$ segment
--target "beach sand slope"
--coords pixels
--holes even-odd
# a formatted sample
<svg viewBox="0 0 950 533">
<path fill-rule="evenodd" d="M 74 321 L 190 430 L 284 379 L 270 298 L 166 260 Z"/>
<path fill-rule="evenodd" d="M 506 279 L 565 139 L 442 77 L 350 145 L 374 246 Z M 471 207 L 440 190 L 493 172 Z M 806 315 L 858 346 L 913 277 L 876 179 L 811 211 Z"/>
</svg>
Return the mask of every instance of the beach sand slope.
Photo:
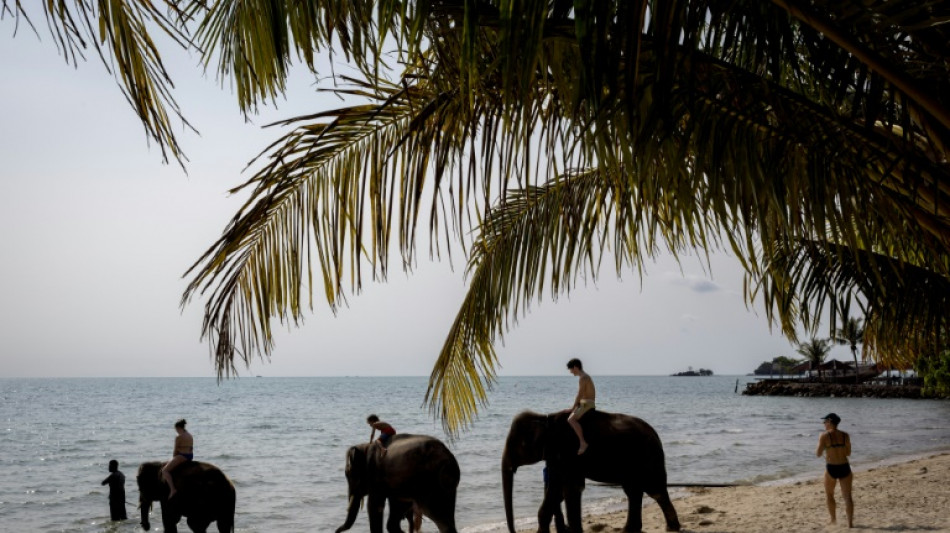
<svg viewBox="0 0 950 533">
<path fill-rule="evenodd" d="M 891 465 L 855 471 L 853 494 L 855 507 L 854 528 L 849 530 L 840 487 L 836 488 L 837 524 L 830 526 L 821 475 L 817 464 L 815 479 L 781 485 L 691 489 L 688 496 L 674 501 L 684 532 L 703 533 L 823 532 L 828 531 L 879 532 L 911 531 L 924 532 L 950 532 L 950 451 Z M 584 532 L 611 533 L 621 531 L 626 518 L 626 512 L 584 518 Z M 643 532 L 666 531 L 662 513 L 652 499 L 645 496 L 644 501 L 650 502 L 643 511 Z"/>
</svg>

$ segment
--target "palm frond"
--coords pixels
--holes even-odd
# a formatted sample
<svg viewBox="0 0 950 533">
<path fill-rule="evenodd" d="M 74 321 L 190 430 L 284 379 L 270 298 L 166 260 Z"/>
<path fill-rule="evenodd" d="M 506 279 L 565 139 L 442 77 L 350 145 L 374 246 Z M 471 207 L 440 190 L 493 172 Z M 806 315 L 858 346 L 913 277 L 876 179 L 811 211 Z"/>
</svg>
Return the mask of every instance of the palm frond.
<svg viewBox="0 0 950 533">
<path fill-rule="evenodd" d="M 600 169 L 570 172 L 542 186 L 512 191 L 485 218 L 471 252 L 469 267 L 469 289 L 430 377 L 426 400 L 433 414 L 440 418 L 446 431 L 453 434 L 472 422 L 479 402 L 486 401 L 485 390 L 494 380 L 497 357 L 493 344 L 520 315 L 528 312 L 532 302 L 541 302 L 545 293 L 553 300 L 570 291 L 579 278 L 597 279 L 605 252 L 614 251 L 618 273 L 625 268 L 642 269 L 642 261 L 659 253 L 659 238 L 665 248 L 675 253 L 689 245 L 683 233 L 656 229 L 676 227 L 674 222 L 664 218 L 677 213 L 663 210 L 642 210 L 624 181 L 605 176 Z"/>
<path fill-rule="evenodd" d="M 216 2 L 206 9 L 195 7 L 194 11 L 204 11 L 195 35 L 204 53 L 204 64 L 209 65 L 217 54 L 217 73 L 222 80 L 229 79 L 234 83 L 239 106 L 244 113 L 255 112 L 260 103 L 272 102 L 285 92 L 287 79 L 294 56 L 317 74 L 317 55 L 324 51 L 331 55 L 335 46 L 369 73 L 369 64 L 378 59 L 378 47 L 373 10 L 374 3 L 366 0 L 296 1 L 246 0 L 239 2 Z"/>
<path fill-rule="evenodd" d="M 865 356 L 885 365 L 906 368 L 919 354 L 933 349 L 947 327 L 950 308 L 950 278 L 927 268 L 865 250 L 851 250 L 839 245 L 802 241 L 793 245 L 775 248 L 766 273 L 758 281 L 758 292 L 768 312 L 783 317 L 796 316 L 779 309 L 793 301 L 802 309 L 816 311 L 797 315 L 807 328 L 814 330 L 821 318 L 820 309 L 828 308 L 832 316 L 849 301 L 860 301 L 866 316 L 863 337 Z M 786 327 L 794 326 L 785 322 Z"/>
<path fill-rule="evenodd" d="M 166 34 L 177 45 L 187 49 L 192 46 L 187 29 L 187 16 L 180 0 L 166 0 L 162 3 L 166 9 L 165 14 L 150 0 L 117 0 L 92 3 L 86 0 L 43 2 L 48 29 L 60 52 L 68 63 L 75 65 L 81 60 L 85 60 L 85 51 L 90 47 L 98 54 L 103 64 L 116 78 L 128 103 L 138 116 L 147 134 L 159 147 L 166 163 L 170 156 L 183 165 L 186 158 L 175 135 L 176 121 L 191 129 L 172 93 L 173 82 L 164 65 L 159 48 L 153 37 L 153 33 Z M 28 24 L 33 25 L 21 4 L 18 0 L 13 11 L 18 20 L 22 17 Z M 5 0 L 0 12 L 11 12 Z"/>
<path fill-rule="evenodd" d="M 938 13 L 912 7 L 821 3 L 827 10 L 819 21 L 801 2 L 703 1 L 601 2 L 578 8 L 571 2 L 481 2 L 455 1 L 381 2 L 375 31 L 399 41 L 405 70 L 396 84 L 365 68 L 360 94 L 372 103 L 287 121 L 298 128 L 271 147 L 265 167 L 243 186 L 255 191 L 222 238 L 193 268 L 196 277 L 185 297 L 214 288 L 204 318 L 219 367 L 233 368 L 235 353 L 270 353 L 269 319 L 297 320 L 310 262 L 319 262 L 326 298 L 334 310 L 346 290 L 359 291 L 362 260 L 369 260 L 374 276 L 385 277 L 391 241 L 397 240 L 404 265 L 412 263 L 423 196 L 430 194 L 428 228 L 434 243 L 479 228 L 469 254 L 471 285 L 431 377 L 426 401 L 452 432 L 470 421 L 493 379 L 497 360 L 493 343 L 536 297 L 568 291 L 579 275 L 596 276 L 605 253 L 614 252 L 617 269 L 636 267 L 657 248 L 710 250 L 725 240 L 752 276 L 746 297 L 764 299 L 770 316 L 792 337 L 797 323 L 815 324 L 825 308 L 835 309 L 852 300 L 866 302 L 868 347 L 910 330 L 922 344 L 944 313 L 939 297 L 902 307 L 910 314 L 898 329 L 881 318 L 883 301 L 907 297 L 883 277 L 906 280 L 910 269 L 880 270 L 900 262 L 922 269 L 936 285 L 950 278 L 950 186 L 944 92 L 908 90 L 908 83 L 947 83 Z M 280 6 L 258 21 L 243 13 L 216 13 L 202 32 L 208 48 L 231 53 L 221 74 L 238 79 L 242 101 L 252 104 L 277 94 L 292 51 L 307 41 L 286 31 L 289 10 Z M 328 38 L 327 30 L 302 21 L 299 32 Z M 802 253 L 800 242 L 810 243 L 808 262 L 792 253 Z M 261 58 L 237 57 L 261 49 Z"/>
<path fill-rule="evenodd" d="M 220 238 L 185 274 L 194 276 L 181 300 L 183 306 L 196 294 L 209 292 L 202 334 L 210 339 L 219 375 L 234 373 L 236 356 L 248 363 L 256 355 L 268 357 L 272 348 L 271 319 L 299 322 L 305 308 L 313 305 L 302 293 L 315 289 L 311 264 L 317 264 L 324 295 L 334 313 L 344 301 L 346 292 L 359 292 L 363 278 L 363 260 L 368 259 L 373 277 L 387 278 L 394 225 L 398 230 L 404 268 L 412 263 L 415 226 L 424 206 L 426 170 L 433 160 L 451 157 L 453 135 L 444 136 L 444 121 L 451 122 L 454 105 L 453 95 L 434 95 L 417 87 L 379 86 L 362 95 L 376 97 L 378 101 L 288 120 L 297 127 L 261 154 L 267 162 L 251 179 L 231 192 L 251 187 L 253 193 Z M 437 195 L 433 195 L 432 206 L 437 206 Z"/>
</svg>

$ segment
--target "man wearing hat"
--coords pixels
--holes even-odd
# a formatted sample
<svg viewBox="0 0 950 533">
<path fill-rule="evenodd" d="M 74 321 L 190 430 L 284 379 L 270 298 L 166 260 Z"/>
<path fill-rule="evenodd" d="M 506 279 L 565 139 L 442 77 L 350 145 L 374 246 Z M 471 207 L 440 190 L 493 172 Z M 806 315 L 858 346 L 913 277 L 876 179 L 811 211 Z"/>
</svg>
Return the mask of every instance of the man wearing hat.
<svg viewBox="0 0 950 533">
<path fill-rule="evenodd" d="M 840 481 L 842 495 L 845 501 L 849 527 L 853 527 L 853 502 L 851 493 L 853 477 L 848 460 L 851 450 L 851 442 L 848 433 L 838 430 L 837 427 L 841 420 L 837 414 L 831 413 L 823 417 L 825 431 L 821 434 L 815 456 L 821 456 L 824 452 L 826 459 L 826 471 L 824 477 L 824 484 L 827 504 L 832 524 L 836 523 L 836 505 L 834 495 L 836 482 Z"/>
</svg>

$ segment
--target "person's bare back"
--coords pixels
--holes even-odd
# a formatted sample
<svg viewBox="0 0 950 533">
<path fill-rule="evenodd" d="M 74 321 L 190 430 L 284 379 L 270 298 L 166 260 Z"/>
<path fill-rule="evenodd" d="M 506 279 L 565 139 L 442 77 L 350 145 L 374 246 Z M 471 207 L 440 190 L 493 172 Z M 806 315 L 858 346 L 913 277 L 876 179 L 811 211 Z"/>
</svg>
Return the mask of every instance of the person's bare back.
<svg viewBox="0 0 950 533">
<path fill-rule="evenodd" d="M 583 400 L 587 400 L 594 402 L 596 398 L 595 388 L 591 376 L 582 372 L 579 378 L 579 387 L 576 400 L 576 404 Z"/>
</svg>

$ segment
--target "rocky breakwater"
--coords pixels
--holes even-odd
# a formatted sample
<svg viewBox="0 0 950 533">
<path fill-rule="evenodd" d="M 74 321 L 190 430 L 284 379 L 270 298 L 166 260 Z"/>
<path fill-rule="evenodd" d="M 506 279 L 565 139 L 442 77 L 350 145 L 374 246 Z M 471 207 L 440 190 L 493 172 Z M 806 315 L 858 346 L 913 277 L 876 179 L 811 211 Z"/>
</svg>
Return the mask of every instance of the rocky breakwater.
<svg viewBox="0 0 950 533">
<path fill-rule="evenodd" d="M 921 387 L 910 385 L 893 386 L 874 384 L 851 384 L 829 383 L 782 380 L 762 380 L 748 383 L 742 394 L 747 395 L 820 397 L 857 397 L 880 398 L 921 398 Z"/>
</svg>

